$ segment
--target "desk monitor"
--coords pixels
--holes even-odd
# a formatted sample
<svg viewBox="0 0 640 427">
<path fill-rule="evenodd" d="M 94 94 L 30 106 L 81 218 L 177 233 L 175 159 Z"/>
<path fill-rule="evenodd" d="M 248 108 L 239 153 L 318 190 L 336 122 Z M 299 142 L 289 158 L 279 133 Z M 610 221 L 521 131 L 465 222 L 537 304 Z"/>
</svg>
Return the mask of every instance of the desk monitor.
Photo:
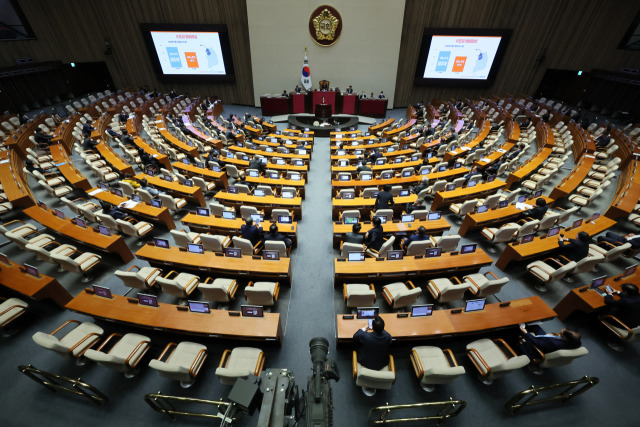
<svg viewBox="0 0 640 427">
<path fill-rule="evenodd" d="M 411 177 L 413 174 L 413 172 L 411 171 L 403 171 L 402 173 L 402 177 Z"/>
<path fill-rule="evenodd" d="M 65 213 L 60 210 L 56 208 L 54 211 L 55 215 L 61 219 L 65 219 Z"/>
<path fill-rule="evenodd" d="M 531 234 L 524 235 L 522 238 L 521 243 L 522 244 L 528 243 L 533 241 L 535 237 L 535 233 L 531 233 Z"/>
<path fill-rule="evenodd" d="M 600 276 L 602 277 L 593 278 L 592 282 L 590 286 L 591 289 L 597 289 L 604 284 L 607 277 L 608 276 Z"/>
<path fill-rule="evenodd" d="M 183 181 L 183 185 L 190 187 L 193 187 L 194 185 L 192 180 L 190 179 L 186 179 Z"/>
<path fill-rule="evenodd" d="M 188 158 L 184 158 L 183 157 L 182 162 L 185 164 L 189 165 L 190 163 L 189 159 Z"/>
<path fill-rule="evenodd" d="M 361 175 L 360 178 L 363 181 L 367 181 L 372 179 L 372 174 L 366 173 Z"/>
<path fill-rule="evenodd" d="M 339 177 L 340 181 L 347 181 L 351 179 L 351 176 L 349 175 L 340 175 Z"/>
<path fill-rule="evenodd" d="M 420 159 L 420 155 L 419 154 L 415 154 L 411 156 L 411 161 L 416 161 Z"/>
<path fill-rule="evenodd" d="M 74 221 L 76 225 L 82 227 L 82 228 L 86 228 L 86 223 L 84 219 L 79 217 L 77 218 L 75 218 Z"/>
<path fill-rule="evenodd" d="M 428 168 L 423 168 L 421 172 L 421 175 L 426 175 L 430 173 L 431 173 L 431 168 L 427 167 Z"/>
<path fill-rule="evenodd" d="M 462 164 L 461 162 L 457 162 L 454 164 L 454 168 L 459 168 L 463 165 Z"/>
<path fill-rule="evenodd" d="M 301 175 L 297 173 L 292 173 L 294 174 L 290 174 L 290 178 L 291 180 L 295 180 L 300 181 L 301 179 Z"/>
<path fill-rule="evenodd" d="M 379 315 L 379 307 L 357 307 L 357 314 L 356 318 L 359 319 L 373 319 Z"/>
<path fill-rule="evenodd" d="M 226 210 L 222 212 L 222 217 L 223 219 L 234 220 L 236 219 L 236 213 L 232 211 L 226 211 Z"/>
<path fill-rule="evenodd" d="M 196 210 L 196 214 L 200 216 L 210 216 L 210 214 L 209 210 L 210 209 L 197 207 Z"/>
<path fill-rule="evenodd" d="M 148 169 L 146 172 L 146 174 L 153 177 L 155 174 L 155 173 L 152 169 Z"/>
<path fill-rule="evenodd" d="M 410 191 L 408 189 L 404 189 L 399 191 L 399 197 L 406 197 L 410 195 Z"/>
<path fill-rule="evenodd" d="M 478 207 L 477 212 L 479 214 L 483 213 L 488 211 L 488 206 L 486 205 L 482 205 Z"/>
<path fill-rule="evenodd" d="M 508 200 L 501 200 L 503 201 L 499 201 L 498 206 L 498 208 L 504 208 L 508 206 Z"/>
<path fill-rule="evenodd" d="M 486 180 L 487 183 L 491 183 L 492 182 L 496 179 L 496 175 L 490 175 L 492 176 L 488 176 Z"/>
<path fill-rule="evenodd" d="M 188 305 L 189 309 L 190 312 L 208 314 L 210 313 L 210 308 L 208 302 L 200 301 L 188 301 Z"/>
<path fill-rule="evenodd" d="M 268 147 L 264 150 L 267 152 L 274 152 L 273 148 L 272 147 Z"/>
<path fill-rule="evenodd" d="M 445 165 L 443 165 L 439 167 L 438 170 L 439 172 L 443 172 L 447 170 L 447 166 Z"/>
<path fill-rule="evenodd" d="M 110 288 L 102 286 L 96 285 L 92 285 L 95 295 L 105 298 L 112 299 L 112 294 L 110 290 Z"/>
<path fill-rule="evenodd" d="M 123 197 L 123 193 L 121 189 L 114 189 L 113 191 L 115 195 L 119 197 Z"/>
<path fill-rule="evenodd" d="M 429 258 L 430 257 L 437 257 L 441 256 L 442 248 L 438 247 L 434 247 L 436 248 L 427 248 L 425 253 L 425 257 Z"/>
<path fill-rule="evenodd" d="M 263 250 L 262 252 L 264 261 L 265 260 L 279 260 L 280 258 L 280 254 L 278 250 Z"/>
<path fill-rule="evenodd" d="M 255 189 L 254 192 L 254 196 L 260 197 L 264 197 L 265 195 L 265 190 L 261 189 Z"/>
<path fill-rule="evenodd" d="M 264 157 L 262 157 L 258 160 L 260 160 L 261 164 L 266 165 L 268 161 L 268 159 Z"/>
<path fill-rule="evenodd" d="M 277 159 L 276 162 L 277 165 L 285 165 L 286 163 L 284 159 Z"/>
<path fill-rule="evenodd" d="M 597 212 L 593 213 L 593 214 L 589 220 L 590 221 L 592 222 L 598 219 L 600 216 L 601 215 L 600 212 Z"/>
<path fill-rule="evenodd" d="M 105 226 L 100 225 L 98 226 L 99 232 L 99 233 L 104 235 L 107 236 L 111 236 L 111 233 L 109 228 Z"/>
<path fill-rule="evenodd" d="M 413 214 L 403 214 L 401 220 L 401 222 L 405 223 L 406 222 L 413 222 L 415 219 L 415 215 Z"/>
<path fill-rule="evenodd" d="M 541 197 L 542 193 L 542 190 L 539 190 L 534 193 L 533 198 L 537 198 Z"/>
<path fill-rule="evenodd" d="M 346 200 L 347 199 L 353 199 L 355 198 L 355 194 L 352 192 L 347 192 L 342 194 L 341 198 Z"/>
<path fill-rule="evenodd" d="M 151 202 L 151 206 L 156 208 L 160 208 L 162 207 L 162 203 L 161 201 L 156 199 L 152 199 Z"/>
<path fill-rule="evenodd" d="M 454 183 L 450 183 L 446 185 L 445 191 L 451 191 L 455 190 L 456 186 Z"/>
<path fill-rule="evenodd" d="M 187 250 L 189 251 L 187 252 L 198 254 L 202 254 L 204 253 L 203 246 L 202 244 L 188 244 Z"/>
<path fill-rule="evenodd" d="M 470 180 L 469 182 L 468 180 L 467 186 L 468 188 L 473 187 L 475 186 L 477 182 L 474 180 Z"/>
<path fill-rule="evenodd" d="M 256 170 L 249 170 L 248 175 L 249 173 L 249 177 L 259 177 L 259 172 Z"/>
<path fill-rule="evenodd" d="M 294 192 L 293 192 L 289 190 L 284 190 L 286 191 L 282 191 L 282 194 L 281 192 L 283 198 L 291 199 L 294 198 Z"/>
<path fill-rule="evenodd" d="M 37 267 L 26 264 L 24 264 L 24 269 L 25 273 L 30 275 L 36 278 L 40 278 L 39 272 Z"/>
<path fill-rule="evenodd" d="M 374 216 L 374 218 L 379 218 L 381 222 L 381 224 L 386 224 L 387 220 L 386 216 Z"/>
<path fill-rule="evenodd" d="M 360 261 L 364 261 L 365 259 L 365 253 L 363 252 L 349 252 L 348 255 L 348 261 L 353 261 L 355 262 Z"/>
<path fill-rule="evenodd" d="M 232 159 L 236 158 L 235 157 L 235 154 L 231 152 L 228 152 L 227 154 L 227 158 Z"/>
<path fill-rule="evenodd" d="M 304 166 L 304 161 L 302 160 L 294 160 L 294 165 L 297 166 Z"/>
<path fill-rule="evenodd" d="M 427 158 L 430 159 L 433 157 L 434 153 L 433 151 L 429 151 L 427 155 Z"/>
<path fill-rule="evenodd" d="M 226 247 L 224 250 L 225 256 L 228 257 L 238 258 L 242 258 L 241 250 L 238 248 L 232 248 Z"/>
<path fill-rule="evenodd" d="M 280 223 L 287 224 L 291 224 L 292 222 L 292 216 L 288 215 L 279 215 L 278 218 L 277 222 Z"/>
<path fill-rule="evenodd" d="M 394 162 L 395 163 L 399 163 L 403 162 L 403 159 L 399 157 L 395 159 Z"/>
<path fill-rule="evenodd" d="M 387 260 L 402 260 L 403 258 L 403 251 L 401 250 L 391 250 L 387 252 Z"/>
<path fill-rule="evenodd" d="M 518 197 L 517 202 L 519 203 L 523 203 L 527 200 L 527 196 L 526 195 L 522 195 Z"/>
<path fill-rule="evenodd" d="M 356 217 L 345 217 L 344 219 L 344 223 L 347 224 L 355 224 L 359 222 L 359 219 Z"/>
<path fill-rule="evenodd" d="M 241 308 L 241 312 L 243 317 L 263 317 L 264 315 L 264 310 L 263 306 L 246 305 L 242 305 Z"/>
<path fill-rule="evenodd" d="M 390 172 L 385 172 L 381 174 L 381 179 L 391 179 L 393 176 L 394 175 Z"/>
<path fill-rule="evenodd" d="M 5 254 L 1 253 L 0 254 L 0 263 L 4 264 L 8 266 L 11 266 L 12 264 L 9 260 L 7 256 Z"/>
<path fill-rule="evenodd" d="M 203 162 L 196 162 L 196 167 L 201 168 L 205 168 L 205 163 Z"/>
<path fill-rule="evenodd" d="M 170 245 L 169 246 L 169 242 L 167 239 L 155 238 L 154 239 L 154 244 L 155 246 L 160 248 L 169 249 Z"/>
<path fill-rule="evenodd" d="M 279 173 L 275 172 L 271 172 L 269 175 L 269 178 L 272 179 L 280 179 L 280 177 Z"/>
<path fill-rule="evenodd" d="M 221 172 L 221 169 L 219 165 L 215 165 L 215 164 L 211 166 L 212 170 L 212 171 L 217 172 Z"/>
<path fill-rule="evenodd" d="M 132 194 L 132 199 L 134 202 L 141 203 L 142 201 L 141 197 L 139 195 L 135 194 L 133 196 Z"/>
<path fill-rule="evenodd" d="M 621 278 L 625 278 L 634 275 L 637 267 L 637 264 L 636 264 L 626 268 L 621 277 Z"/>
<path fill-rule="evenodd" d="M 139 293 L 137 296 L 138 296 L 138 300 L 140 305 L 148 306 L 153 307 L 158 307 L 158 301 L 157 296 L 148 294 Z"/>
<path fill-rule="evenodd" d="M 365 132 L 364 136 L 369 136 L 372 134 L 369 132 Z"/>
<path fill-rule="evenodd" d="M 377 159 L 375 163 L 377 165 L 381 165 L 385 164 L 385 159 Z"/>
<path fill-rule="evenodd" d="M 342 130 L 341 128 L 337 128 L 336 127 L 335 132 L 341 132 Z M 341 136 L 343 135 L 338 135 L 339 138 L 343 137 Z"/>
<path fill-rule="evenodd" d="M 108 185 L 105 183 L 99 183 L 98 187 L 103 190 L 107 191 L 108 189 Z M 39 203 L 41 203 L 40 201 Z"/>
<path fill-rule="evenodd" d="M 473 243 L 475 244 L 463 245 L 461 248 L 460 254 L 465 254 L 474 253 L 476 250 L 477 244 Z"/>
<path fill-rule="evenodd" d="M 298 154 L 302 155 L 306 155 L 307 154 L 307 150 L 303 148 L 299 149 L 298 150 Z"/>
<path fill-rule="evenodd" d="M 229 187 L 228 188 L 228 193 L 231 194 L 238 194 L 239 192 L 237 187 L 231 186 Z"/>
<path fill-rule="evenodd" d="M 354 154 L 360 156 L 358 155 L 362 155 L 364 152 L 364 150 L 360 149 L 356 149 L 355 151 L 354 149 Z M 343 155 L 347 153 L 345 152 L 343 152 Z"/>
<path fill-rule="evenodd" d="M 550 228 L 548 233 L 548 237 L 552 237 L 558 234 L 559 234 L 560 230 L 560 226 L 555 226 L 551 228 Z"/>
<path fill-rule="evenodd" d="M 577 228 L 581 226 L 583 222 L 583 219 L 579 219 L 575 221 L 574 222 L 572 225 L 572 229 Z"/>
<path fill-rule="evenodd" d="M 427 304 L 425 305 L 416 305 L 412 306 L 411 313 L 411 317 L 424 317 L 432 315 L 433 311 L 433 304 Z"/>
<path fill-rule="evenodd" d="M 483 298 L 482 299 L 478 299 L 470 300 L 466 301 L 464 312 L 468 312 L 480 311 L 484 310 L 486 300 L 487 299 Z"/>
<path fill-rule="evenodd" d="M 437 211 L 436 212 L 432 212 L 428 213 L 428 220 L 430 221 L 435 220 L 439 220 L 441 217 L 441 212 Z"/>
<path fill-rule="evenodd" d="M 258 224 L 264 221 L 264 219 L 263 215 L 259 214 L 250 214 L 251 219 L 257 224 Z"/>
</svg>

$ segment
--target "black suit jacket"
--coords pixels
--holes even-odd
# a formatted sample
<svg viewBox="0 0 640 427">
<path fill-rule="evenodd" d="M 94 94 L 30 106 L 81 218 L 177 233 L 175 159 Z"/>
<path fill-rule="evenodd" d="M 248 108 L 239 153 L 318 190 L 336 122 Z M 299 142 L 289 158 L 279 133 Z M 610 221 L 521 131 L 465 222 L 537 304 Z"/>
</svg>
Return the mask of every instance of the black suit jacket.
<svg viewBox="0 0 640 427">
<path fill-rule="evenodd" d="M 605 304 L 611 308 L 611 314 L 615 316 L 624 323 L 631 328 L 634 328 L 640 325 L 640 296 L 621 296 L 619 300 L 610 295 L 606 295 L 604 299 Z"/>
<path fill-rule="evenodd" d="M 357 347 L 357 361 L 366 368 L 374 370 L 380 370 L 389 364 L 389 347 L 392 341 L 391 335 L 386 330 L 379 334 L 372 332 L 365 332 L 360 329 L 354 334 L 353 340 Z"/>
<path fill-rule="evenodd" d="M 363 244 L 364 242 L 364 234 L 361 233 L 347 232 L 345 236 L 344 242 L 347 243 Z"/>
<path fill-rule="evenodd" d="M 576 239 L 569 239 L 569 242 L 558 241 L 559 246 L 562 248 L 562 254 L 566 257 L 572 261 L 578 262 L 588 256 L 589 248 L 588 244 Z"/>
<path fill-rule="evenodd" d="M 269 240 L 282 241 L 284 242 L 287 248 L 290 247 L 291 243 L 291 239 L 287 238 L 283 235 L 279 233 L 276 234 L 268 233 L 264 235 L 264 239 L 265 241 Z"/>
<path fill-rule="evenodd" d="M 545 354 L 564 349 L 574 349 L 581 346 L 581 342 L 577 341 L 569 342 L 557 337 L 536 336 L 526 332 L 523 337 L 526 341 L 522 346 L 524 353 L 531 359 L 539 359 L 540 357 L 539 353 L 528 344 L 532 344 Z"/>
<path fill-rule="evenodd" d="M 366 247 L 378 251 L 384 243 L 383 232 L 382 226 L 374 227 L 368 232 L 369 236 L 366 242 Z"/>
<path fill-rule="evenodd" d="M 523 214 L 524 217 L 529 217 L 536 220 L 542 220 L 548 208 L 547 206 L 537 206 L 529 210 L 524 211 Z"/>
<path fill-rule="evenodd" d="M 377 196 L 374 208 L 377 210 L 378 209 L 384 209 L 394 205 L 394 202 L 393 197 L 391 193 L 386 191 L 380 191 Z"/>
<path fill-rule="evenodd" d="M 241 227 L 241 237 L 250 241 L 255 246 L 260 240 L 260 236 L 262 232 L 262 227 L 258 227 L 254 225 L 248 226 L 244 223 Z"/>
</svg>

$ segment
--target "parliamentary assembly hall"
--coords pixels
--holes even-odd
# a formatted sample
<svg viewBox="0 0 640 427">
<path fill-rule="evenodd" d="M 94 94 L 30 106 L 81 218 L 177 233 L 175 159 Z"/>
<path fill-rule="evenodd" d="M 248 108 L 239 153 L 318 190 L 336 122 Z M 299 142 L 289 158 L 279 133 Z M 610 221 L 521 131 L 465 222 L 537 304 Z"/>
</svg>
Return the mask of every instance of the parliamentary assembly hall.
<svg viewBox="0 0 640 427">
<path fill-rule="evenodd" d="M 636 399 L 640 375 L 640 2 L 629 0 L 336 0 L 330 3 L 307 0 L 0 0 L 0 381 L 5 385 L 0 402 L 0 426 L 65 426 L 86 422 L 96 426 L 160 426 L 357 427 L 371 425 L 408 426 L 638 426 L 640 414 Z"/>
</svg>

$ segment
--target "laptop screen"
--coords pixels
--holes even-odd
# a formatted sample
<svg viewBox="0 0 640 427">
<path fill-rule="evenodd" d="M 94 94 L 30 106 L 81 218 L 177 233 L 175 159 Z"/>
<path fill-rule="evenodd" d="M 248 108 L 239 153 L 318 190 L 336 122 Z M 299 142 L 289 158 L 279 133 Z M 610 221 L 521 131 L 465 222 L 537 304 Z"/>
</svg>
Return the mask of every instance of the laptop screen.
<svg viewBox="0 0 640 427">
<path fill-rule="evenodd" d="M 110 289 L 107 287 L 96 285 L 92 285 L 95 295 L 105 298 L 112 299 L 112 295 Z"/>
<path fill-rule="evenodd" d="M 442 248 L 438 247 L 434 248 L 430 248 L 426 249 L 425 257 L 437 257 L 441 256 L 441 254 Z"/>
<path fill-rule="evenodd" d="M 475 252 L 477 244 L 470 244 L 468 245 L 463 245 L 460 252 L 462 254 L 467 254 Z"/>
<path fill-rule="evenodd" d="M 247 317 L 263 317 L 264 315 L 264 310 L 263 306 L 246 305 L 242 305 L 241 308 L 242 316 Z"/>
<path fill-rule="evenodd" d="M 169 242 L 168 240 L 159 238 L 154 238 L 154 245 L 157 247 L 167 249 L 170 247 Z"/>
<path fill-rule="evenodd" d="M 482 205 L 478 207 L 477 212 L 478 214 L 483 213 L 488 211 L 488 206 L 486 205 Z"/>
<path fill-rule="evenodd" d="M 262 252 L 264 261 L 265 260 L 279 260 L 280 258 L 279 254 L 280 255 L 279 251 L 275 250 L 263 250 Z"/>
<path fill-rule="evenodd" d="M 113 191 L 115 195 L 120 196 L 118 197 L 123 197 L 123 193 L 122 190 L 118 189 L 114 189 Z"/>
<path fill-rule="evenodd" d="M 187 248 L 188 252 L 193 253 L 200 254 L 204 254 L 203 245 L 199 244 L 188 244 Z"/>
<path fill-rule="evenodd" d="M 504 208 L 508 206 L 508 201 L 506 200 L 502 200 L 504 201 L 499 201 L 498 206 L 500 208 Z"/>
<path fill-rule="evenodd" d="M 523 195 L 521 196 L 519 196 L 517 200 L 519 204 L 520 203 L 524 203 L 527 199 L 527 197 Z"/>
<path fill-rule="evenodd" d="M 196 214 L 202 216 L 209 216 L 210 214 L 209 209 L 205 208 L 198 208 L 200 207 L 196 208 Z"/>
<path fill-rule="evenodd" d="M 598 219 L 599 218 L 601 214 L 598 212 L 596 212 L 591 216 L 590 221 L 592 222 Z"/>
<path fill-rule="evenodd" d="M 401 250 L 392 250 L 387 252 L 387 260 L 402 260 L 403 258 L 403 251 Z"/>
<path fill-rule="evenodd" d="M 292 217 L 289 215 L 279 215 L 278 217 L 278 221 L 279 223 L 290 224 L 292 223 Z"/>
<path fill-rule="evenodd" d="M 199 301 L 188 301 L 188 305 L 190 313 L 191 312 L 209 314 L 210 312 L 210 308 L 208 303 L 207 302 Z"/>
<path fill-rule="evenodd" d="M 439 172 L 443 172 L 447 170 L 447 166 L 445 165 L 443 165 L 439 167 L 438 170 Z"/>
<path fill-rule="evenodd" d="M 111 234 L 110 229 L 107 227 L 100 225 L 98 227 L 100 233 L 106 236 L 110 236 Z"/>
<path fill-rule="evenodd" d="M 230 248 L 228 247 L 224 249 L 225 256 L 227 257 L 240 258 L 242 257 L 241 250 L 238 248 Z"/>
<path fill-rule="evenodd" d="M 441 213 L 439 212 L 430 212 L 428 215 L 428 220 L 439 220 L 441 217 Z"/>
<path fill-rule="evenodd" d="M 401 216 L 403 217 L 402 218 L 401 220 L 404 224 L 404 222 L 412 222 L 415 220 L 415 216 L 412 214 L 405 214 Z"/>
<path fill-rule="evenodd" d="M 474 180 L 470 180 L 467 185 L 467 187 L 474 187 L 476 185 L 476 181 Z"/>
<path fill-rule="evenodd" d="M 601 286 L 605 283 L 607 276 L 600 276 L 602 277 L 595 278 L 594 277 L 590 286 L 591 289 L 595 289 Z"/>
<path fill-rule="evenodd" d="M 363 252 L 349 252 L 348 255 L 348 261 L 364 261 L 365 257 L 365 253 Z"/>
<path fill-rule="evenodd" d="M 158 307 L 158 301 L 156 296 L 155 295 L 145 294 L 140 293 L 136 296 L 138 296 L 139 304 L 141 305 L 154 307 Z"/>
<path fill-rule="evenodd" d="M 379 315 L 379 308 L 377 307 L 358 307 L 357 310 L 357 319 L 373 319 L 377 316 Z"/>
<path fill-rule="evenodd" d="M 412 306 L 411 313 L 411 317 L 423 317 L 432 315 L 433 311 L 433 306 L 432 304 L 429 304 L 425 305 L 416 305 Z"/>
<path fill-rule="evenodd" d="M 480 311 L 484 310 L 486 300 L 483 298 L 484 299 L 467 300 L 465 306 L 465 312 L 469 312 Z"/>
<path fill-rule="evenodd" d="M 222 212 L 222 217 L 223 219 L 234 220 L 236 219 L 236 213 L 232 211 L 226 211 L 226 210 Z"/>
<path fill-rule="evenodd" d="M 132 200 L 138 203 L 142 202 L 141 196 L 133 194 L 135 195 L 132 195 Z"/>
<path fill-rule="evenodd" d="M 162 206 L 162 204 L 160 200 L 153 199 L 152 201 L 151 199 L 151 206 L 158 208 L 161 208 Z"/>
</svg>

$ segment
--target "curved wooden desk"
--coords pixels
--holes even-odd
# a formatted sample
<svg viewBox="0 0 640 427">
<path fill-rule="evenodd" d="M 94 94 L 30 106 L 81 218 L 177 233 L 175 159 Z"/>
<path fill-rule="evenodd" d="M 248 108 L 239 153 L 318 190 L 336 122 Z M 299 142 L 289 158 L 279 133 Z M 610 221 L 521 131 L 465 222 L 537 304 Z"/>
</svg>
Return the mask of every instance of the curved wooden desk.
<svg viewBox="0 0 640 427">
<path fill-rule="evenodd" d="M 226 172 L 216 172 L 210 169 L 200 168 L 195 165 L 191 164 L 187 164 L 180 162 L 172 162 L 172 167 L 177 170 L 181 173 L 186 175 L 190 177 L 193 176 L 197 176 L 202 178 L 208 181 L 213 181 L 216 185 L 216 186 L 224 188 L 226 190 L 228 187 L 228 181 Z"/>
<path fill-rule="evenodd" d="M 240 206 L 244 205 L 253 206 L 260 210 L 264 210 L 266 217 L 270 217 L 272 209 L 284 209 L 293 210 L 294 218 L 300 220 L 302 215 L 302 201 L 301 197 L 295 197 L 290 199 L 277 196 L 267 196 L 261 197 L 248 194 L 234 194 L 220 191 L 213 197 L 220 203 L 226 206 L 234 207 L 239 215 L 240 213 Z"/>
<path fill-rule="evenodd" d="M 169 193 L 175 196 L 184 198 L 192 202 L 197 204 L 201 207 L 206 207 L 206 203 L 202 189 L 196 186 L 191 187 L 180 184 L 175 181 L 169 182 L 157 176 L 152 176 L 142 173 L 135 176 L 136 180 L 146 179 L 148 183 L 161 190 Z"/>
<path fill-rule="evenodd" d="M 277 157 L 287 159 L 302 159 L 308 162 L 311 158 L 310 154 L 284 153 L 278 152 L 274 150 L 270 152 L 257 149 L 253 149 L 245 147 L 229 146 L 229 150 L 240 153 L 251 155 L 253 156 L 258 155 L 269 158 L 273 157 Z"/>
<path fill-rule="evenodd" d="M 520 323 L 549 320 L 554 318 L 556 314 L 540 297 L 535 296 L 513 301 L 508 307 L 500 307 L 500 303 L 486 304 L 484 311 L 452 314 L 450 310 L 434 310 L 432 315 L 427 317 L 416 317 L 398 318 L 396 313 L 384 313 L 380 315 L 385 322 L 385 330 L 390 333 L 392 337 L 400 341 L 419 340 L 445 338 L 461 335 L 477 334 L 512 328 L 517 328 Z M 337 338 L 339 343 L 347 343 L 351 342 L 356 331 L 366 325 L 367 321 L 359 319 L 344 319 L 342 315 L 337 315 Z"/>
<path fill-rule="evenodd" d="M 305 186 L 306 180 L 301 176 L 301 180 L 295 180 L 283 178 L 275 179 L 269 178 L 265 176 L 255 177 L 251 177 L 245 174 L 246 181 L 255 185 L 267 185 L 273 188 L 289 187 L 293 187 L 299 192 L 299 196 L 303 199 L 305 199 Z"/>
<path fill-rule="evenodd" d="M 339 285 L 346 281 L 361 280 L 386 280 L 399 279 L 403 280 L 414 277 L 462 275 L 479 271 L 484 266 L 492 265 L 493 260 L 481 249 L 477 249 L 475 253 L 453 255 L 449 253 L 443 253 L 440 257 L 430 258 L 423 257 L 417 259 L 413 256 L 408 256 L 400 260 L 390 260 L 378 261 L 374 258 L 367 257 L 363 262 L 351 262 L 334 260 L 334 286 Z"/>
<path fill-rule="evenodd" d="M 555 186 L 550 195 L 551 198 L 556 200 L 562 197 L 568 197 L 584 181 L 591 169 L 595 160 L 595 156 L 591 154 L 584 154 L 577 164 L 575 164 L 573 169 L 559 184 Z"/>
<path fill-rule="evenodd" d="M 12 262 L 10 266 L 0 262 L 0 284 L 5 287 L 34 300 L 39 300 L 47 298 L 52 300 L 59 306 L 63 308 L 72 298 L 68 291 L 54 278 L 40 274 L 39 279 L 24 272 L 22 266 Z"/>
<path fill-rule="evenodd" d="M 279 313 L 265 313 L 263 318 L 255 318 L 229 315 L 230 311 L 222 310 L 211 310 L 211 314 L 194 313 L 187 311 L 179 311 L 176 305 L 159 303 L 159 307 L 150 307 L 128 302 L 127 297 L 115 295 L 110 299 L 82 292 L 65 306 L 69 310 L 92 317 L 109 321 L 114 321 L 137 327 L 174 333 L 235 340 L 268 341 L 275 341 L 281 344 L 283 336 Z"/>
<path fill-rule="evenodd" d="M 116 171 L 122 175 L 128 174 L 132 176 L 136 175 L 131 165 L 112 150 L 112 148 L 103 142 L 99 143 L 96 147 L 97 150 L 107 163 L 109 163 L 113 169 L 118 170 Z"/>
<path fill-rule="evenodd" d="M 59 143 L 58 144 L 50 146 L 50 152 L 54 162 L 59 170 L 67 181 L 75 188 L 79 188 L 87 192 L 91 188 L 91 184 L 87 179 L 75 166 L 65 150 L 63 144 Z"/>
<path fill-rule="evenodd" d="M 7 200 L 16 206 L 25 207 L 33 206 L 35 203 L 35 199 L 28 184 L 26 175 L 23 169 L 24 165 L 23 161 L 14 150 L 0 152 L 0 183 L 2 186 L 2 190 L 6 195 Z"/>
<path fill-rule="evenodd" d="M 135 146 L 142 149 L 146 153 L 153 157 L 165 168 L 171 171 L 172 169 L 170 159 L 165 154 L 161 154 L 153 148 L 142 138 L 138 136 L 134 136 L 133 138 Z"/>
<path fill-rule="evenodd" d="M 450 191 L 437 191 L 431 206 L 431 211 L 435 212 L 439 209 L 445 208 L 454 203 L 458 203 L 467 200 L 484 197 L 496 193 L 497 191 L 505 186 L 505 182 L 498 179 L 496 179 L 492 182 L 484 182 L 471 187 L 460 188 Z"/>
<path fill-rule="evenodd" d="M 385 121 L 379 124 L 371 126 L 368 128 L 369 132 L 373 134 L 379 131 L 380 131 L 386 127 L 390 126 L 395 120 L 396 119 L 390 118 Z"/>
<path fill-rule="evenodd" d="M 194 271 L 195 274 L 205 275 L 218 274 L 234 278 L 249 277 L 257 277 L 275 280 L 287 285 L 291 285 L 291 271 L 290 258 L 282 258 L 278 261 L 255 259 L 251 256 L 242 256 L 242 258 L 235 258 L 216 255 L 214 252 L 206 251 L 202 254 L 189 253 L 177 247 L 172 247 L 164 249 L 147 244 L 136 252 L 136 257 L 147 261 L 153 266 L 164 269 L 168 266 L 173 269 Z"/>
</svg>

